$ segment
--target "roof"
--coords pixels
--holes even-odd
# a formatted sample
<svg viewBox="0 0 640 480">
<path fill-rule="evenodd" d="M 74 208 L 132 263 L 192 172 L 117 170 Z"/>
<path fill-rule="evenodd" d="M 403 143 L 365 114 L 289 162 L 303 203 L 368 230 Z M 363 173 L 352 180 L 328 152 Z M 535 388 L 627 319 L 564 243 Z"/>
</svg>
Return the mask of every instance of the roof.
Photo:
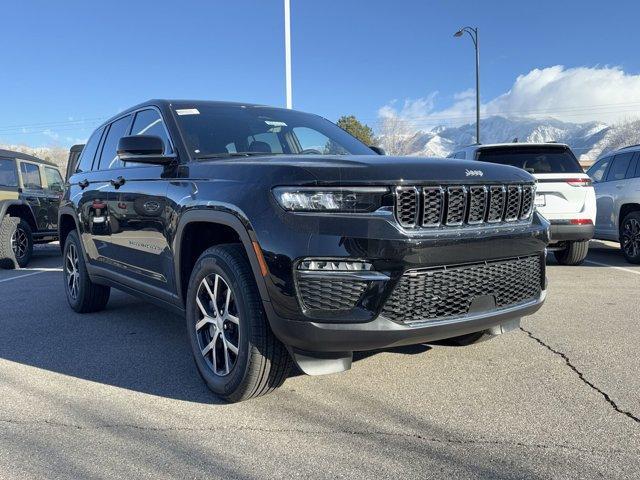
<svg viewBox="0 0 640 480">
<path fill-rule="evenodd" d="M 172 99 L 171 99 L 150 99 L 150 100 L 143 102 L 128 108 L 114 115 L 100 125 L 98 128 L 102 126 L 110 123 L 116 119 L 136 110 L 149 106 L 156 106 L 160 108 L 169 108 L 170 106 L 182 108 L 192 107 L 197 104 L 199 105 L 218 106 L 237 106 L 269 108 L 284 110 L 289 110 L 283 107 L 277 107 L 261 104 L 257 104 L 242 102 L 221 101 L 207 100 Z"/>
<path fill-rule="evenodd" d="M 8 150 L 0 149 L 0 157 L 11 158 L 17 158 L 31 161 L 35 163 L 39 163 L 51 166 L 57 167 L 57 165 L 53 163 L 39 158 L 25 153 Z"/>
<path fill-rule="evenodd" d="M 470 145 L 463 148 L 466 149 L 470 149 L 472 148 L 477 149 L 489 147 L 489 148 L 498 147 L 553 147 L 557 146 L 558 147 L 569 148 L 568 144 L 553 142 L 509 142 L 507 143 L 479 144 Z"/>
</svg>

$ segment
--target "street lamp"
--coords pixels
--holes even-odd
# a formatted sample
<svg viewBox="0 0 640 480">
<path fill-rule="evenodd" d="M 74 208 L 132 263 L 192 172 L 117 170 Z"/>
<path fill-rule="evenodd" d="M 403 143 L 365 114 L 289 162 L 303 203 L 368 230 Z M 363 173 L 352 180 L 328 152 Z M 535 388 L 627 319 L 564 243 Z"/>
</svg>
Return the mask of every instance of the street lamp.
<svg viewBox="0 0 640 480">
<path fill-rule="evenodd" d="M 479 75 L 479 51 L 478 28 L 475 28 L 467 26 L 462 28 L 455 33 L 453 37 L 462 37 L 465 32 L 470 36 L 474 44 L 476 59 L 476 143 L 480 145 L 480 98 Z"/>
<path fill-rule="evenodd" d="M 291 70 L 291 44 L 290 21 L 290 0 L 284 0 L 284 12 L 285 34 L 285 79 L 286 101 L 286 108 L 291 109 L 292 107 L 292 93 Z"/>
</svg>

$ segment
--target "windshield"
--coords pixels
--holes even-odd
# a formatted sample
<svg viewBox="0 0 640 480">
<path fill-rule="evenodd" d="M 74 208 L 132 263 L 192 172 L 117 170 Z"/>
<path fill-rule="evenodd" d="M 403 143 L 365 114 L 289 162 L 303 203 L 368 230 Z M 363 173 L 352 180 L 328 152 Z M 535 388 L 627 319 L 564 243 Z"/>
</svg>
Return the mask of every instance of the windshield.
<svg viewBox="0 0 640 480">
<path fill-rule="evenodd" d="M 289 110 L 255 106 L 195 104 L 175 107 L 177 122 L 189 151 L 196 158 L 239 155 L 301 154 L 361 155 L 373 155 L 372 150 L 334 124 L 318 116 Z"/>
<path fill-rule="evenodd" d="M 523 169 L 531 173 L 539 174 L 552 173 L 583 173 L 582 169 L 570 150 L 563 148 L 541 146 L 543 147 L 530 147 L 488 148 L 479 150 L 477 154 L 477 159 L 485 162 L 496 163 L 513 166 Z"/>
</svg>

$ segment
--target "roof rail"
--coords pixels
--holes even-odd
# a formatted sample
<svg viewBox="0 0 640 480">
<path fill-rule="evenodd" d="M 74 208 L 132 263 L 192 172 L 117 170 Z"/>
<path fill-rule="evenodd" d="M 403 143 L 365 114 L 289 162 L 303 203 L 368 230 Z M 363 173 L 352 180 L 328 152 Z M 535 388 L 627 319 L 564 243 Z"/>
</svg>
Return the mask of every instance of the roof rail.
<svg viewBox="0 0 640 480">
<path fill-rule="evenodd" d="M 620 150 L 636 147 L 640 147 L 640 144 L 632 144 L 634 145 L 630 145 L 619 148 L 618 150 Z"/>
</svg>

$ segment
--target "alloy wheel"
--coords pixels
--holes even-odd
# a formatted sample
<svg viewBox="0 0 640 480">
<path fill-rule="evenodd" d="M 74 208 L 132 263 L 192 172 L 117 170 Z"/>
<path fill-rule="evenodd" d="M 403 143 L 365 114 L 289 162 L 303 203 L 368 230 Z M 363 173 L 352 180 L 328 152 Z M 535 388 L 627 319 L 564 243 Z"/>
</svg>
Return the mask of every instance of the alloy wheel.
<svg viewBox="0 0 640 480">
<path fill-rule="evenodd" d="M 75 300 L 78 296 L 79 286 L 79 275 L 78 254 L 76 246 L 70 243 L 65 260 L 64 268 L 64 272 L 66 279 L 66 284 L 69 295 Z"/>
<path fill-rule="evenodd" d="M 17 227 L 13 234 L 11 238 L 11 246 L 16 258 L 23 258 L 28 250 L 28 238 L 26 233 L 21 227 Z"/>
<path fill-rule="evenodd" d="M 223 277 L 217 274 L 211 274 L 204 278 L 198 287 L 196 294 L 196 321 L 195 328 L 199 349 L 205 361 L 215 375 L 224 376 L 229 374 L 237 362 L 239 349 L 240 333 L 239 325 L 240 319 L 234 294 L 232 290 Z"/>
<path fill-rule="evenodd" d="M 634 218 L 631 218 L 624 223 L 622 235 L 622 247 L 627 255 L 634 258 L 640 255 L 640 222 Z"/>
</svg>

